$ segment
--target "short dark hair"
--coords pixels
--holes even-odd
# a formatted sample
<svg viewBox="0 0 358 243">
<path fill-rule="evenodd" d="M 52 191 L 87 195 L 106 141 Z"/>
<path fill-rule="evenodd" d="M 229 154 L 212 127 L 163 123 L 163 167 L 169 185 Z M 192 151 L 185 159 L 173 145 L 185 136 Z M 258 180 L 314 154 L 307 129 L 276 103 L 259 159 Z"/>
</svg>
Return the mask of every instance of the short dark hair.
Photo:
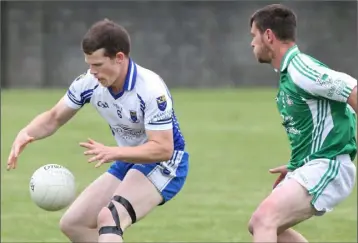
<svg viewBox="0 0 358 243">
<path fill-rule="evenodd" d="M 89 29 L 85 35 L 82 41 L 82 49 L 84 53 L 90 55 L 97 50 L 103 48 L 105 49 L 104 55 L 111 58 L 115 56 L 118 52 L 123 52 L 128 57 L 130 50 L 130 37 L 128 33 L 125 28 L 107 19 L 104 19 L 93 24 Z"/>
<path fill-rule="evenodd" d="M 268 29 L 271 29 L 278 39 L 282 41 L 295 41 L 296 37 L 296 15 L 292 10 L 285 6 L 280 4 L 271 4 L 273 5 L 268 5 L 256 11 L 252 16 L 250 20 L 250 26 L 251 28 L 254 22 L 261 34 Z"/>
</svg>

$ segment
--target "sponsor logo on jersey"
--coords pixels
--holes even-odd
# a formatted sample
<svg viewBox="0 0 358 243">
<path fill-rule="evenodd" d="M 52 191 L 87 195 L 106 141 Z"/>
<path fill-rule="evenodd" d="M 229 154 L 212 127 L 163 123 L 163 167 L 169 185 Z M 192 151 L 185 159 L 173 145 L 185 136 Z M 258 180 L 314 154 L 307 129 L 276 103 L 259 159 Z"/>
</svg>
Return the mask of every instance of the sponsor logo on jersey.
<svg viewBox="0 0 358 243">
<path fill-rule="evenodd" d="M 324 86 L 328 87 L 332 82 L 331 78 L 328 78 L 330 77 L 326 74 L 321 75 L 319 78 L 318 78 L 316 82 L 320 85 L 326 87 Z"/>
<path fill-rule="evenodd" d="M 332 81 L 332 85 L 331 88 L 330 88 L 328 93 L 328 97 L 332 97 L 334 94 L 339 95 L 343 95 L 343 93 L 344 89 L 348 86 L 347 85 L 344 81 L 340 79 L 336 79 L 336 81 L 335 79 L 333 83 Z"/>
<path fill-rule="evenodd" d="M 343 80 L 339 79 L 334 79 L 327 74 L 323 74 L 317 79 L 317 83 L 322 86 L 328 89 L 328 91 L 327 96 L 331 98 L 332 96 L 333 98 L 334 94 L 338 95 L 342 95 L 342 93 L 345 87 L 346 87 L 346 83 Z"/>
<path fill-rule="evenodd" d="M 171 119 L 173 115 L 173 111 L 172 110 L 168 110 L 157 114 L 153 117 L 152 118 L 150 121 L 151 122 L 158 122 L 158 121 Z"/>
<path fill-rule="evenodd" d="M 97 104 L 98 107 L 105 108 L 109 108 L 109 106 L 107 102 L 98 101 Z"/>
<path fill-rule="evenodd" d="M 138 129 L 132 128 L 126 125 L 122 124 L 118 124 L 116 125 L 110 125 L 110 127 L 112 131 L 113 134 L 117 134 L 123 139 L 128 140 L 132 140 L 141 136 L 146 133 L 144 129 Z"/>
</svg>

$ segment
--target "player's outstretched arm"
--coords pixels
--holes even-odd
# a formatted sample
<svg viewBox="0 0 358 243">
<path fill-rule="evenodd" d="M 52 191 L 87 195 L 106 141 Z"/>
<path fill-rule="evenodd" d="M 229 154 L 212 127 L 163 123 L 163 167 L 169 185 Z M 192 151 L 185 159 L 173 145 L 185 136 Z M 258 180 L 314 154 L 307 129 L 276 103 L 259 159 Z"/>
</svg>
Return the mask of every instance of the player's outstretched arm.
<svg viewBox="0 0 358 243">
<path fill-rule="evenodd" d="M 45 138 L 55 133 L 59 127 L 63 125 L 69 120 L 76 114 L 77 110 L 69 108 L 65 103 L 62 98 L 53 108 L 49 110 L 44 112 L 37 116 L 25 127 L 19 132 L 13 143 L 7 164 L 7 170 L 15 169 L 17 164 L 17 159 L 19 155 L 28 144 L 33 141 Z"/>
<path fill-rule="evenodd" d="M 49 110 L 44 112 L 33 119 L 26 127 L 22 129 L 22 132 L 26 132 L 30 136 L 37 140 L 45 138 L 55 133 L 57 130 L 74 116 L 78 110 L 73 109 L 67 106 L 62 98 L 56 105 Z"/>
</svg>

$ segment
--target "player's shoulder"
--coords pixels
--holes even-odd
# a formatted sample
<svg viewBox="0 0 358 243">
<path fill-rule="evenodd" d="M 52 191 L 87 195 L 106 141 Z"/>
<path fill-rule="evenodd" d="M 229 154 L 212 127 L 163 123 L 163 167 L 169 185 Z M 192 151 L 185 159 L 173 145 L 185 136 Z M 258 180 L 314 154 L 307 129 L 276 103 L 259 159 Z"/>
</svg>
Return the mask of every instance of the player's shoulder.
<svg viewBox="0 0 358 243">
<path fill-rule="evenodd" d="M 160 93 L 166 92 L 166 86 L 164 81 L 160 76 L 159 74 L 154 71 L 144 67 L 137 64 L 137 68 L 136 87 L 136 91 L 142 95 L 145 96 L 149 96 L 156 95 Z"/>
<path fill-rule="evenodd" d="M 323 70 L 327 71 L 331 70 L 333 71 L 330 67 L 321 61 L 314 57 L 308 54 L 301 52 L 300 52 L 292 58 L 292 59 L 288 66 L 288 72 L 296 71 L 300 71 L 301 75 L 302 74 L 306 72 L 315 72 L 317 73 Z"/>
<path fill-rule="evenodd" d="M 87 71 L 81 74 L 74 79 L 72 83 L 72 86 L 81 87 L 89 87 L 98 85 L 98 82 L 96 78 L 91 74 L 89 68 Z"/>
<path fill-rule="evenodd" d="M 326 64 L 310 55 L 301 52 L 299 53 L 293 57 L 287 68 L 287 71 L 293 81 L 307 80 L 308 81 L 317 81 L 323 75 L 331 74 L 335 72 L 336 71 L 332 69 L 326 65 Z"/>
</svg>

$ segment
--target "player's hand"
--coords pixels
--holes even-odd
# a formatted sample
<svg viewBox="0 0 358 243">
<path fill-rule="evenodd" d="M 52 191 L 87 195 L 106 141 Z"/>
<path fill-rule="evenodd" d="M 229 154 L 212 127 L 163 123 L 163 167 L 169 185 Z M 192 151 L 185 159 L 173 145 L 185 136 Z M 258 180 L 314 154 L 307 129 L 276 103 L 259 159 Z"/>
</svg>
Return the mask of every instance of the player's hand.
<svg viewBox="0 0 358 243">
<path fill-rule="evenodd" d="M 17 161 L 18 157 L 22 151 L 23 151 L 27 144 L 28 144 L 35 140 L 33 137 L 29 136 L 27 132 L 23 131 L 21 131 L 17 136 L 14 142 L 13 143 L 7 163 L 7 170 L 15 169 L 17 165 Z"/>
<path fill-rule="evenodd" d="M 280 173 L 279 177 L 276 180 L 273 186 L 274 189 L 285 177 L 288 172 L 287 166 L 285 165 L 281 166 L 280 166 L 269 170 L 269 172 L 274 174 L 276 173 Z"/>
<path fill-rule="evenodd" d="M 112 161 L 116 160 L 117 153 L 118 149 L 118 147 L 109 147 L 97 142 L 92 139 L 88 138 L 88 142 L 82 142 L 81 141 L 80 146 L 88 149 L 84 152 L 84 155 L 95 155 L 89 159 L 88 162 L 93 162 L 98 161 L 98 162 L 95 166 L 96 168 L 100 166 L 104 163 L 112 162 Z"/>
</svg>

